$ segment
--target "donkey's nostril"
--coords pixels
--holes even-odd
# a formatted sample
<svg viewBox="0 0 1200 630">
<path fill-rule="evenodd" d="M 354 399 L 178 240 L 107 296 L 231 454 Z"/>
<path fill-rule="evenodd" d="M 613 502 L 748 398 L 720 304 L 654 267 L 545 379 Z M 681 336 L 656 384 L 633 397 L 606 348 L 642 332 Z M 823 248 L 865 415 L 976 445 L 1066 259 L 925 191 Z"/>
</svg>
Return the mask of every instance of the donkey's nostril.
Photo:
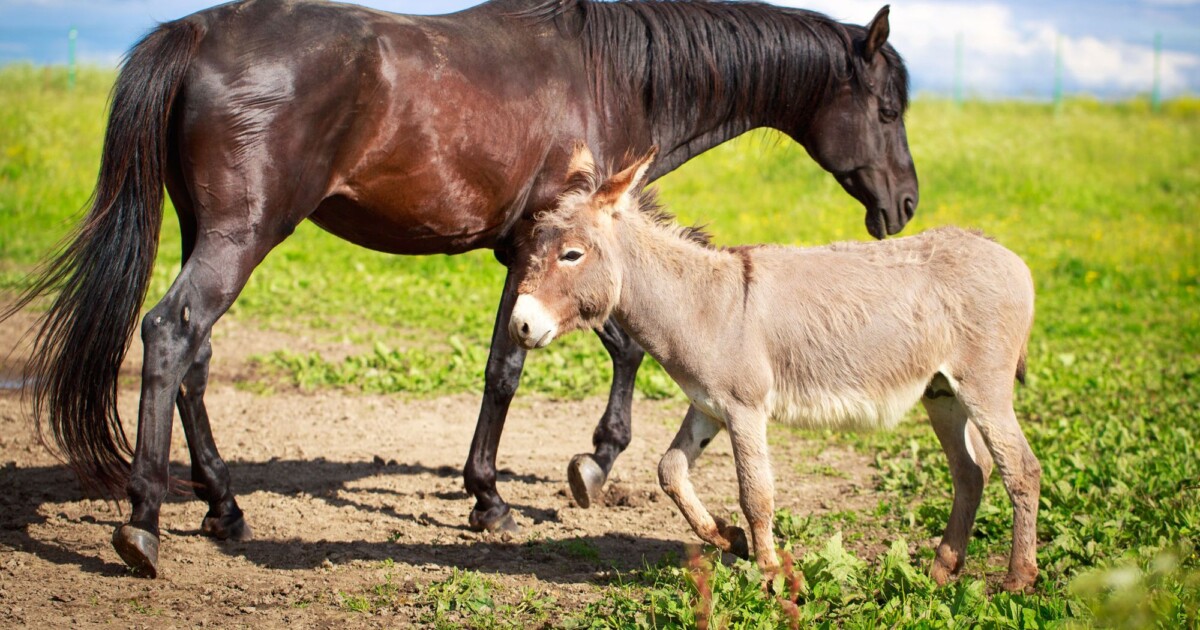
<svg viewBox="0 0 1200 630">
<path fill-rule="evenodd" d="M 521 329 L 522 334 L 527 335 L 530 333 L 530 328 L 528 323 L 527 322 L 522 324 Z"/>
</svg>

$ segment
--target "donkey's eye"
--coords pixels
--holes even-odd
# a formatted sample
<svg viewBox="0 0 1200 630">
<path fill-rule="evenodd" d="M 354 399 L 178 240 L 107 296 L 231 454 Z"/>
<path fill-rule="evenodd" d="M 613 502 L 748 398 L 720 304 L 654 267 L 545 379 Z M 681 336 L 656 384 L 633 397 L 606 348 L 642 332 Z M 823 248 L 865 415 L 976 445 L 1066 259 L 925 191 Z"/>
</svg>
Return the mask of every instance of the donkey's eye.
<svg viewBox="0 0 1200 630">
<path fill-rule="evenodd" d="M 899 112 L 896 110 L 888 108 L 880 108 L 879 114 L 882 121 L 886 123 L 890 123 L 896 120 L 899 116 Z"/>
<path fill-rule="evenodd" d="M 573 263 L 578 262 L 584 255 L 584 251 L 577 249 L 568 249 L 560 255 L 560 260 L 564 262 Z"/>
</svg>

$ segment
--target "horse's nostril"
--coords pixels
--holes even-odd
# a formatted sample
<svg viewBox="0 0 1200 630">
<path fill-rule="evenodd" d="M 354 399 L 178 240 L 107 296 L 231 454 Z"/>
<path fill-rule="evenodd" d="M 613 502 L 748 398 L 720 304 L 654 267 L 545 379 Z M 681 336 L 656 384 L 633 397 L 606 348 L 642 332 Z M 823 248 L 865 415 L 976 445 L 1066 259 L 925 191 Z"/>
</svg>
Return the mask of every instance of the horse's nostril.
<svg viewBox="0 0 1200 630">
<path fill-rule="evenodd" d="M 521 330 L 522 334 L 527 335 L 530 333 L 530 328 L 528 323 L 523 323 L 521 327 Z"/>
<path fill-rule="evenodd" d="M 911 197 L 906 197 L 903 202 L 903 211 L 909 221 L 914 217 L 915 213 L 916 204 L 915 200 Z"/>
</svg>

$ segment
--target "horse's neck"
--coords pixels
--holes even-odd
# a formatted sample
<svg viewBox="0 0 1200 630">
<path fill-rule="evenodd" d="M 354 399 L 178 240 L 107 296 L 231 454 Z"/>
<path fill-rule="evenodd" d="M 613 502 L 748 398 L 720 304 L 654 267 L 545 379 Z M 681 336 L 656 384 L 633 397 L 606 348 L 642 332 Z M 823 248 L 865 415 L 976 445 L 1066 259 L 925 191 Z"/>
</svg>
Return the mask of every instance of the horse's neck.
<svg viewBox="0 0 1200 630">
<path fill-rule="evenodd" d="M 671 230 L 653 225 L 645 218 L 616 220 L 622 251 L 622 282 L 620 298 L 614 314 L 625 330 L 675 376 L 677 367 L 696 364 L 707 348 L 702 340 L 720 337 L 718 331 L 734 322 L 744 305 L 743 272 L 741 262 L 729 252 L 704 247 L 674 234 Z"/>
<path fill-rule="evenodd" d="M 640 37 L 636 28 L 625 29 L 625 37 L 637 38 L 637 45 L 648 51 L 645 56 L 620 51 L 620 44 L 611 43 L 604 65 L 617 75 L 604 78 L 605 89 L 621 88 L 629 93 L 602 97 L 602 120 L 612 136 L 610 147 L 639 153 L 647 148 L 636 144 L 648 141 L 658 145 L 660 154 L 650 173 L 653 179 L 673 170 L 696 155 L 755 128 L 771 127 L 799 138 L 828 86 L 826 79 L 832 71 L 831 56 L 846 54 L 822 43 L 815 33 L 831 22 L 769 6 L 745 7 L 746 11 L 762 12 L 754 27 L 776 29 L 757 36 L 733 37 L 721 36 L 724 27 L 718 18 L 698 19 L 688 25 L 703 24 L 712 31 L 708 37 L 682 27 L 652 29 Z M 613 6 L 606 17 L 595 15 L 590 19 L 616 19 L 621 6 Z M 774 40 L 785 36 L 791 44 L 781 49 Z M 687 30 L 693 35 L 665 35 Z M 647 125 L 648 137 L 637 127 Z M 690 46 L 679 44 L 682 37 Z M 670 60 L 670 67 L 660 60 Z"/>
</svg>

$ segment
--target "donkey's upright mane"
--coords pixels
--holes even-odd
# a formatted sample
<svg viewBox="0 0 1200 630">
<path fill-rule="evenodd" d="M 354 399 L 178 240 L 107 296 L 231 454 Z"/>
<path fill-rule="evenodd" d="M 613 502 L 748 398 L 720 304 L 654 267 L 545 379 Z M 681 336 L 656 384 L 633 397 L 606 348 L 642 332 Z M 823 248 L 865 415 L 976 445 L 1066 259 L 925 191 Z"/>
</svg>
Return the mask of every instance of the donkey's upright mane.
<svg viewBox="0 0 1200 630">
<path fill-rule="evenodd" d="M 865 35 L 864 27 L 839 23 L 820 13 L 753 2 L 719 2 L 672 0 L 627 0 L 603 3 L 593 0 L 545 0 L 520 13 L 532 19 L 545 20 L 574 17 L 592 78 L 592 89 L 598 100 L 643 109 L 656 127 L 678 125 L 676 137 L 695 129 L 710 129 L 732 120 L 801 126 L 807 121 L 800 117 L 812 112 L 830 95 L 838 82 L 863 75 L 861 55 L 850 54 Z M 872 88 L 881 93 L 894 93 L 904 111 L 908 102 L 908 76 L 902 60 L 890 45 L 881 49 L 891 69 L 888 84 Z M 705 94 L 706 99 L 695 99 L 694 94 Z M 787 96 L 777 92 L 786 85 Z"/>
<path fill-rule="evenodd" d="M 580 200 L 592 197 L 612 174 L 611 168 L 604 172 L 592 169 L 574 173 L 568 183 L 567 188 L 559 198 L 559 203 L 550 209 L 537 213 L 535 230 L 560 229 L 577 222 L 575 216 L 586 204 L 569 202 L 574 198 Z M 636 203 L 638 212 L 653 225 L 681 239 L 709 248 L 714 248 L 711 235 L 701 226 L 686 226 L 678 222 L 677 217 L 666 210 L 659 200 L 657 187 L 647 186 L 638 193 Z"/>
</svg>

